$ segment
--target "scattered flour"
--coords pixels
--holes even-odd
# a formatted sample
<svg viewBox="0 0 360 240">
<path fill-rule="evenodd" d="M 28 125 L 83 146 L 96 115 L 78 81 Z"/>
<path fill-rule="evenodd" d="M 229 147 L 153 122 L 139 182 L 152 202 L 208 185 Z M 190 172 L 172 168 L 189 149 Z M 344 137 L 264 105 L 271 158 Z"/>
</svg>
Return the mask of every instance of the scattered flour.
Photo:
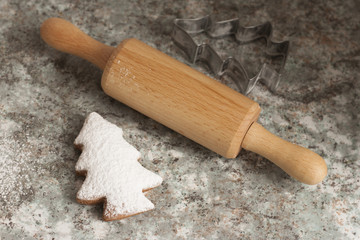
<svg viewBox="0 0 360 240">
<path fill-rule="evenodd" d="M 339 144 L 343 144 L 352 145 L 352 141 L 346 136 L 341 134 L 335 134 L 334 132 L 330 131 L 328 131 L 327 134 L 328 137 L 332 139 Z"/>
<path fill-rule="evenodd" d="M 58 222 L 55 227 L 56 235 L 60 237 L 61 239 L 66 240 L 70 240 L 72 239 L 71 235 L 72 227 L 73 229 L 73 224 L 70 222 L 66 222 L 60 221 L 62 222 Z"/>
<path fill-rule="evenodd" d="M 300 119 L 300 123 L 309 129 L 315 132 L 318 132 L 318 130 L 316 126 L 316 124 L 313 120 L 313 118 L 309 116 L 306 116 Z"/>
<path fill-rule="evenodd" d="M 29 153 L 24 150 L 24 146 L 20 146 L 16 141 L 11 138 L 6 138 L 7 144 L 0 144 L 0 199 L 3 204 L 0 207 L 1 215 L 11 211 L 15 207 L 22 203 L 22 198 L 32 193 L 31 179 L 28 171 L 29 166 L 26 161 L 29 157 Z"/>
<path fill-rule="evenodd" d="M 105 222 L 101 221 L 96 221 L 92 222 L 91 226 L 94 232 L 95 237 L 98 239 L 102 239 L 106 238 L 108 231 L 109 233 L 110 228 L 109 224 Z"/>
<path fill-rule="evenodd" d="M 172 156 L 176 158 L 180 158 L 184 156 L 184 153 L 183 152 L 172 149 L 172 150 L 169 151 L 169 152 Z"/>
</svg>

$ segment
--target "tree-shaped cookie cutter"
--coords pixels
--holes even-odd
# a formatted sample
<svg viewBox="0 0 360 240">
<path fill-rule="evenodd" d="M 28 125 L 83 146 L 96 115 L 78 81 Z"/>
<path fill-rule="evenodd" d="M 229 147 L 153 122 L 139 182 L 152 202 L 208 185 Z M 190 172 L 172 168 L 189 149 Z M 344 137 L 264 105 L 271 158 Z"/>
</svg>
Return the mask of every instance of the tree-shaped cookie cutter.
<svg viewBox="0 0 360 240">
<path fill-rule="evenodd" d="M 242 94 L 249 94 L 259 80 L 265 84 L 271 91 L 275 91 L 279 83 L 281 74 L 287 58 L 289 46 L 289 41 L 276 42 L 272 41 L 272 26 L 270 22 L 255 26 L 245 27 L 241 26 L 239 18 L 216 22 L 213 16 L 209 15 L 204 17 L 193 19 L 175 19 L 172 37 L 174 41 L 186 54 L 193 64 L 199 61 L 205 62 L 213 73 L 219 78 L 225 74 L 231 77 Z M 223 60 L 217 52 L 208 43 L 197 44 L 192 37 L 201 33 L 205 33 L 212 38 L 219 38 L 230 35 L 234 35 L 236 40 L 241 43 L 248 43 L 261 38 L 266 38 L 266 48 L 265 52 L 268 56 L 275 57 L 282 57 L 280 69 L 277 71 L 267 64 L 263 64 L 260 70 L 254 77 L 250 78 L 245 69 L 240 62 L 231 56 Z"/>
</svg>

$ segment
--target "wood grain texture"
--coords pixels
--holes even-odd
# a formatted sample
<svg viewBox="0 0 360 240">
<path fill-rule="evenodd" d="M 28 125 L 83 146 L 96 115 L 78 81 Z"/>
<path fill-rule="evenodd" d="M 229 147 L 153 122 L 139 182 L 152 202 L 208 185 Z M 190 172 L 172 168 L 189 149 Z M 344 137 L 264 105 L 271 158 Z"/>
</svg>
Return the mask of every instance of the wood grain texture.
<svg viewBox="0 0 360 240">
<path fill-rule="evenodd" d="M 103 70 L 111 54 L 115 48 L 111 47 L 99 42 L 92 38 L 87 35 L 78 28 L 69 22 L 63 19 L 57 18 L 48 18 L 42 25 L 40 29 L 40 33 L 43 40 L 49 45 L 61 51 L 72 54 L 87 60 L 97 66 Z"/>
<path fill-rule="evenodd" d="M 102 78 L 102 87 L 107 94 L 155 120 L 227 158 L 233 158 L 237 156 L 240 150 L 242 140 L 251 124 L 258 118 L 260 111 L 259 105 L 255 102 L 213 79 L 195 70 L 136 39 L 127 39 L 120 44 L 109 59 Z"/>
<path fill-rule="evenodd" d="M 269 132 L 258 123 L 254 123 L 250 128 L 245 137 L 242 146 L 245 149 L 259 154 L 270 160 L 294 178 L 301 182 L 312 185 L 321 182 L 327 174 L 327 167 L 325 161 L 317 154 L 305 148 L 286 141 Z"/>
<path fill-rule="evenodd" d="M 104 70 L 101 83 L 105 92 L 112 97 L 202 145 L 228 158 L 233 158 L 237 156 L 242 146 L 246 149 L 257 153 L 269 159 L 299 181 L 309 184 L 315 184 L 321 181 L 327 174 L 327 168 L 324 160 L 317 154 L 307 149 L 290 143 L 272 134 L 255 122 L 259 116 L 260 108 L 258 104 L 228 87 L 216 81 L 136 39 L 126 39 L 115 49 L 92 39 L 69 22 L 56 18 L 51 18 L 44 22 L 41 28 L 41 37 L 50 45 L 57 49 L 86 59 Z"/>
</svg>

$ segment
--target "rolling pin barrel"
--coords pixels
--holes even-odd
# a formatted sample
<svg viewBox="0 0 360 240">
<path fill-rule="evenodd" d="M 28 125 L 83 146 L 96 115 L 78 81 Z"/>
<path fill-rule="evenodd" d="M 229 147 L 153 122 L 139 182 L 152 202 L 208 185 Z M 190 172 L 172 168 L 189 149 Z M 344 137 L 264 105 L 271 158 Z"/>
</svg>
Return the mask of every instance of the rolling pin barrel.
<svg viewBox="0 0 360 240">
<path fill-rule="evenodd" d="M 48 44 L 57 49 L 86 59 L 104 70 L 101 83 L 103 90 L 110 96 L 187 137 L 227 158 L 233 158 L 237 156 L 242 146 L 247 149 L 258 153 L 266 157 L 299 181 L 309 184 L 315 184 L 321 181 L 325 176 L 327 171 L 325 162 L 320 156 L 306 149 L 287 142 L 273 135 L 256 123 L 261 109 L 257 103 L 220 83 L 136 39 L 127 39 L 123 41 L 115 48 L 103 44 L 91 38 L 70 23 L 62 19 L 52 18 L 44 22 L 41 28 L 41 36 Z"/>
<path fill-rule="evenodd" d="M 241 144 L 246 132 L 252 123 L 257 119 L 261 109 L 257 103 L 216 81 L 136 39 L 125 39 L 116 49 L 111 56 L 105 68 L 102 78 L 102 87 L 105 93 L 138 111 L 210 149 L 228 158 L 233 158 L 237 156 L 240 150 Z"/>
</svg>

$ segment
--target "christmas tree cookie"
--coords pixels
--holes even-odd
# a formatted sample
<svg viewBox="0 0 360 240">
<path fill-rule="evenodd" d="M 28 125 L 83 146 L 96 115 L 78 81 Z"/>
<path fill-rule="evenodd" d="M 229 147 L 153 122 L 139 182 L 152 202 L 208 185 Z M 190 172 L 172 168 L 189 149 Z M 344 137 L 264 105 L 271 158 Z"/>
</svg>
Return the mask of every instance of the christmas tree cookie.
<svg viewBox="0 0 360 240">
<path fill-rule="evenodd" d="M 94 112 L 87 117 L 80 133 L 74 142 L 75 146 L 81 149 L 82 153 L 75 167 L 77 173 L 87 177 L 77 194 L 77 202 L 84 204 L 96 204 L 104 201 L 104 210 L 103 217 L 105 221 L 117 220 L 144 212 L 154 208 L 153 203 L 145 197 L 143 192 L 158 186 L 162 183 L 162 178 L 141 166 L 138 160 L 141 155 L 134 147 L 124 140 L 122 129 L 104 119 L 98 114 Z"/>
</svg>

